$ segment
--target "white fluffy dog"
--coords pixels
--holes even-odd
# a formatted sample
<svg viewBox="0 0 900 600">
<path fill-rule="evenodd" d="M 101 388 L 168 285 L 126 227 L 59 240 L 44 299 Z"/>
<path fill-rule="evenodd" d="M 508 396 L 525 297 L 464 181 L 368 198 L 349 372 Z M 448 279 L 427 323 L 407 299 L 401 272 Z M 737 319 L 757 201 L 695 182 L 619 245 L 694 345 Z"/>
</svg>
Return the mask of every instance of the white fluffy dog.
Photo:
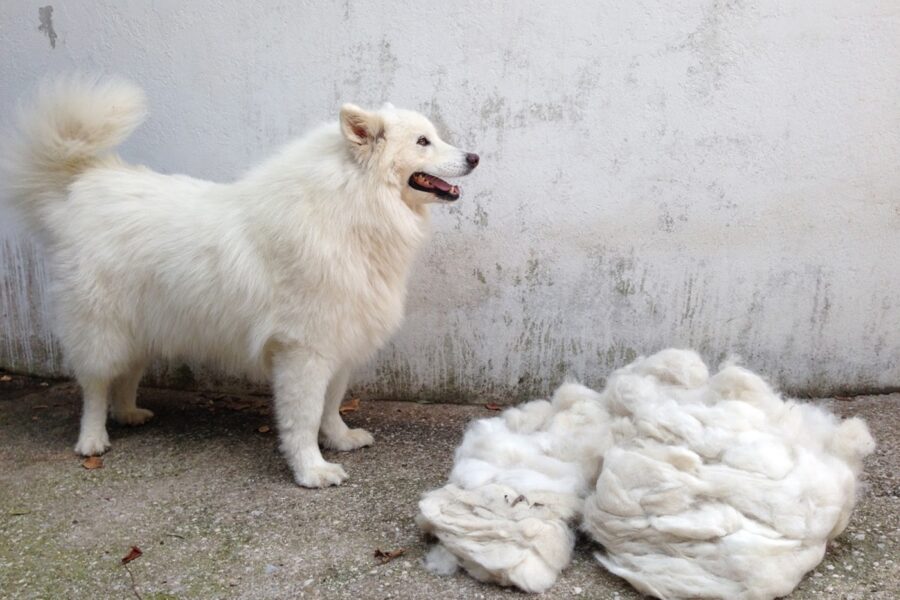
<svg viewBox="0 0 900 600">
<path fill-rule="evenodd" d="M 135 404 L 136 388 L 147 363 L 155 357 L 199 360 L 259 380 L 272 378 L 281 445 L 298 484 L 309 488 L 340 484 L 347 476 L 341 465 L 325 462 L 316 441 L 338 450 L 352 450 L 374 442 L 368 431 L 348 428 L 337 412 L 352 368 L 372 355 L 401 324 L 410 265 L 429 228 L 426 203 L 457 200 L 461 190 L 439 178 L 467 175 L 478 163 L 478 156 L 444 143 L 426 117 L 388 105 L 373 113 L 349 104 L 342 106 L 339 122 L 322 126 L 287 147 L 234 183 L 225 185 L 178 175 L 164 175 L 126 163 L 112 152 L 146 117 L 142 90 L 126 82 L 73 77 L 45 85 L 21 119 L 19 136 L 4 159 L 9 194 L 43 242 L 50 270 L 58 336 L 84 394 L 84 408 L 76 452 L 93 456 L 110 448 L 105 424 L 108 409 L 119 423 L 141 424 L 153 415 Z"/>
</svg>

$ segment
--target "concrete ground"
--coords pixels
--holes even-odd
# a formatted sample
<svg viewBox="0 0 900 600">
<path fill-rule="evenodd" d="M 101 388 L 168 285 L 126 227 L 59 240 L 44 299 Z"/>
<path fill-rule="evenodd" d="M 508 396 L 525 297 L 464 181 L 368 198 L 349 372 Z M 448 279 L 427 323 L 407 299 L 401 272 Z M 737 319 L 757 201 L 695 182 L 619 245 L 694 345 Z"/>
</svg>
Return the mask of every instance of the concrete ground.
<svg viewBox="0 0 900 600">
<path fill-rule="evenodd" d="M 0 375 L 0 596 L 7 598 L 355 598 L 522 598 L 523 594 L 476 582 L 462 573 L 444 579 L 425 571 L 420 561 L 427 548 L 413 521 L 420 493 L 443 484 L 466 422 L 493 414 L 483 407 L 362 401 L 359 410 L 345 415 L 350 425 L 368 427 L 376 436 L 376 446 L 347 454 L 326 453 L 328 459 L 342 462 L 351 477 L 343 487 L 315 491 L 296 488 L 278 451 L 268 398 L 141 389 L 140 403 L 156 412 L 156 418 L 141 428 L 110 427 L 113 449 L 103 457 L 103 468 L 87 471 L 72 450 L 78 429 L 79 397 L 75 385 Z M 824 561 L 790 598 L 900 599 L 900 455 L 900 395 L 823 400 L 842 416 L 861 415 L 867 419 L 880 447 L 867 463 L 864 489 L 849 528 L 830 548 Z M 573 563 L 543 598 L 640 598 L 629 586 L 593 563 L 591 543 L 580 540 Z M 387 552 L 404 549 L 403 555 L 383 564 L 372 555 L 378 549 Z M 144 554 L 123 567 L 119 561 L 136 545 Z"/>
</svg>

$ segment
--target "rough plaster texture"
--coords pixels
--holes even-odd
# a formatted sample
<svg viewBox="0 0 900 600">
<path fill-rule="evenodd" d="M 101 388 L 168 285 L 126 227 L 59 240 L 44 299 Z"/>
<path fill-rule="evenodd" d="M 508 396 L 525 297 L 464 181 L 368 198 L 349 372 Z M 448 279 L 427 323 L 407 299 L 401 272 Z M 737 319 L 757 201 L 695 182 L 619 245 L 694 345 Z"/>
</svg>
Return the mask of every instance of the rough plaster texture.
<svg viewBox="0 0 900 600">
<path fill-rule="evenodd" d="M 800 394 L 894 388 L 900 385 L 900 11 L 897 0 L 843 1 L 711 0 L 570 2 L 553 9 L 543 2 L 315 2 L 171 1 L 151 3 L 99 0 L 88 3 L 5 2 L 0 13 L 0 125 L 7 127 L 14 102 L 42 75 L 76 69 L 124 74 L 147 88 L 152 117 L 122 149 L 127 158 L 163 170 L 228 181 L 283 142 L 334 115 L 343 100 L 374 106 L 385 100 L 421 110 L 450 132 L 450 139 L 483 155 L 482 167 L 463 183 L 467 195 L 454 207 L 436 207 L 433 240 L 416 267 L 405 328 L 357 382 L 373 395 L 469 399 L 507 395 L 526 397 L 549 390 L 568 374 L 595 386 L 616 366 L 665 346 L 692 346 L 713 363 L 733 352 L 781 385 Z M 4 213 L 0 230 L 0 364 L 21 370 L 58 374 L 61 355 L 48 333 L 41 264 Z"/>
</svg>

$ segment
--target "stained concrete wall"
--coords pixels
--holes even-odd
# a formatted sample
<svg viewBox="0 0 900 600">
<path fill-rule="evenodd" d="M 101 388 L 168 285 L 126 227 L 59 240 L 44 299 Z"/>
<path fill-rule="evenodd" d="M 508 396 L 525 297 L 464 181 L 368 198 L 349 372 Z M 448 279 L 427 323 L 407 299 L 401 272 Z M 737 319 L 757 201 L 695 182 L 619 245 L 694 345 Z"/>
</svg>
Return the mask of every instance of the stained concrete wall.
<svg viewBox="0 0 900 600">
<path fill-rule="evenodd" d="M 373 395 L 454 399 L 527 396 L 545 391 L 567 375 L 598 384 L 610 370 L 638 355 L 671 345 L 695 347 L 712 362 L 735 352 L 784 387 L 802 394 L 900 387 L 900 4 L 895 0 L 702 0 L 572 1 L 551 9 L 547 2 L 359 2 L 195 1 L 95 2 L 4 2 L 0 12 L 0 125 L 7 126 L 16 99 L 42 75 L 76 69 L 124 74 L 146 87 L 153 116 L 122 149 L 127 158 L 164 170 L 227 181 L 292 137 L 333 116 L 343 100 L 374 106 L 386 100 L 427 113 L 460 145 L 483 155 L 482 167 L 463 184 L 467 195 L 457 206 L 435 208 L 435 233 L 414 274 L 406 326 L 356 383 Z M 59 373 L 61 355 L 47 329 L 42 265 L 5 213 L 0 240 L 0 364 L 22 370 Z M 190 380 L 194 373 L 184 368 L 162 373 L 169 380 Z"/>
</svg>

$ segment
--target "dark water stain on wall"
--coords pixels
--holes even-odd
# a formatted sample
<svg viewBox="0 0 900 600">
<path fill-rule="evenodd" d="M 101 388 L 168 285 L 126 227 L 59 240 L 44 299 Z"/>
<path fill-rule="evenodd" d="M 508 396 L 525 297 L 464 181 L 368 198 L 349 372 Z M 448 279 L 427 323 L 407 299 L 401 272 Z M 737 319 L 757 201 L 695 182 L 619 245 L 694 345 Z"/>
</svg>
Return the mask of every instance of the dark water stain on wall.
<svg viewBox="0 0 900 600">
<path fill-rule="evenodd" d="M 52 19 L 53 7 L 49 5 L 39 8 L 39 15 L 40 25 L 37 29 L 46 34 L 50 42 L 51 48 L 55 48 L 57 38 Z"/>
<path fill-rule="evenodd" d="M 48 298 L 43 291 L 46 279 L 45 265 L 35 244 L 15 238 L 9 238 L 0 242 L 0 265 L 5 265 L 5 270 L 0 278 L 0 315 L 3 325 L 0 329 L 0 364 L 5 369 L 48 376 L 58 375 L 64 372 L 58 343 L 51 335 L 48 327 L 50 308 Z"/>
<path fill-rule="evenodd" d="M 754 8 L 741 0 L 708 0 L 700 5 L 701 15 L 695 29 L 677 43 L 667 45 L 665 52 L 671 53 L 688 52 L 691 57 L 691 64 L 685 73 L 688 89 L 705 101 L 721 89 L 727 74 L 741 52 L 741 46 L 735 41 L 734 30 L 740 26 L 746 15 Z"/>
</svg>

